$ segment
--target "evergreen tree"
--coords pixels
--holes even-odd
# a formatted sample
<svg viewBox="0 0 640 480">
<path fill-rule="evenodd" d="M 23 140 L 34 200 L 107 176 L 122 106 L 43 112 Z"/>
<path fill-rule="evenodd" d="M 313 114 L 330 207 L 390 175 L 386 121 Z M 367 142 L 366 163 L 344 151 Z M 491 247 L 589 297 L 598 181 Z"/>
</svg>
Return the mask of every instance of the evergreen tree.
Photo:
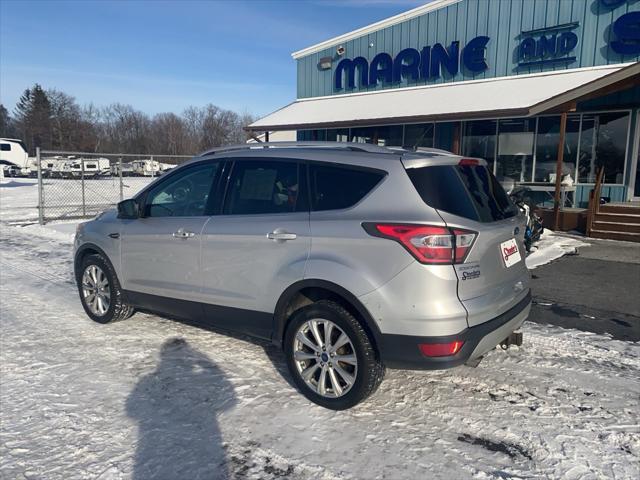
<svg viewBox="0 0 640 480">
<path fill-rule="evenodd" d="M 7 110 L 4 105 L 0 104 L 0 137 L 9 138 L 11 133 L 11 118 L 10 118 Z"/>
<path fill-rule="evenodd" d="M 52 115 L 50 102 L 46 93 L 39 84 L 35 84 L 31 89 L 27 89 L 20 98 L 15 108 L 14 112 L 17 125 L 17 129 L 21 137 L 25 142 L 30 153 L 35 153 L 35 147 L 47 148 L 51 148 L 51 133 L 52 129 L 51 120 Z"/>
</svg>

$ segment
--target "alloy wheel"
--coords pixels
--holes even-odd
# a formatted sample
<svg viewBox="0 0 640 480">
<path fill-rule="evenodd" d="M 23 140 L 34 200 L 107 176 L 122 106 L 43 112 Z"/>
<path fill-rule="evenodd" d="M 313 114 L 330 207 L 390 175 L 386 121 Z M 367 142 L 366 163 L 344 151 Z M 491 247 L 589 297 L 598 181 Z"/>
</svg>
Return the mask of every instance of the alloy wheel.
<svg viewBox="0 0 640 480">
<path fill-rule="evenodd" d="M 351 389 L 356 380 L 358 364 L 355 349 L 351 340 L 345 332 L 337 325 L 331 321 L 324 319 L 312 319 L 302 324 L 295 333 L 293 349 L 294 361 L 298 372 L 309 388 L 323 397 L 332 398 L 342 397 Z"/>
<path fill-rule="evenodd" d="M 108 278 L 102 269 L 96 265 L 91 264 L 85 268 L 82 278 L 82 292 L 84 301 L 86 305 L 93 314 L 97 316 L 104 316 L 109 309 L 111 297 L 110 287 Z"/>
</svg>

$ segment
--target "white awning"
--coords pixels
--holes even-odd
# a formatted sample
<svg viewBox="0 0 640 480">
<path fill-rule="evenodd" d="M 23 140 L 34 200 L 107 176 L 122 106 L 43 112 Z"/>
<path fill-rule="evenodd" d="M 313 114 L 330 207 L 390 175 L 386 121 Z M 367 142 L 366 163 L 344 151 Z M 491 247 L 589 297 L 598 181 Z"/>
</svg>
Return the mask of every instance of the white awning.
<svg viewBox="0 0 640 480">
<path fill-rule="evenodd" d="M 342 126 L 367 125 L 490 117 L 525 116 L 532 114 L 531 110 L 534 106 L 618 71 L 626 64 L 575 70 L 570 70 L 451 83 L 304 99 L 300 99 L 249 125 L 246 129 L 255 131 L 320 128 L 338 128 Z"/>
</svg>

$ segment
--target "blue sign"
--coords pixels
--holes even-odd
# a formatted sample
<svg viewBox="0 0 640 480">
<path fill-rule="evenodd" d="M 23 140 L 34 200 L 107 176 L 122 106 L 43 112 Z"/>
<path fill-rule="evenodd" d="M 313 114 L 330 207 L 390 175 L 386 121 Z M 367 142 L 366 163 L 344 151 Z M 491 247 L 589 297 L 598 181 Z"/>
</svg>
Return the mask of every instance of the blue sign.
<svg viewBox="0 0 640 480">
<path fill-rule="evenodd" d="M 364 57 L 357 57 L 353 59 L 346 58 L 340 61 L 336 68 L 334 85 L 336 90 L 344 89 L 343 82 L 346 78 L 346 88 L 352 89 L 356 88 L 356 76 L 360 88 L 377 85 L 379 83 L 400 83 L 403 78 L 412 81 L 434 79 L 442 76 L 445 72 L 452 76 L 458 73 L 460 64 L 470 72 L 477 73 L 489 69 L 486 60 L 486 46 L 490 39 L 486 36 L 478 36 L 469 41 L 460 53 L 460 41 L 452 41 L 448 48 L 439 43 L 432 46 L 425 46 L 419 51 L 413 48 L 406 48 L 402 50 L 393 58 L 387 53 L 383 52 L 378 54 L 372 59 L 370 64 Z"/>
<path fill-rule="evenodd" d="M 577 58 L 571 54 L 577 45 L 578 41 L 578 37 L 575 33 L 571 31 L 579 26 L 579 22 L 573 22 L 552 27 L 527 31 L 523 31 L 519 36 L 522 38 L 518 47 L 518 67 L 525 67 L 541 65 L 558 64 L 565 64 L 574 62 Z"/>
<path fill-rule="evenodd" d="M 616 39 L 610 42 L 610 46 L 614 52 L 623 55 L 635 55 L 640 54 L 640 12 L 629 12 L 616 19 L 612 25 L 612 29 Z"/>
</svg>

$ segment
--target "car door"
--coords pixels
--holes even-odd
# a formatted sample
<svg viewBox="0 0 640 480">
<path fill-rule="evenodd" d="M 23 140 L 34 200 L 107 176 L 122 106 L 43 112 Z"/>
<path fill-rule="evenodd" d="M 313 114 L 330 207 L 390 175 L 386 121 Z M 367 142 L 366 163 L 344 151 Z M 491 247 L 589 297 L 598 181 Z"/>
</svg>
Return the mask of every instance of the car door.
<svg viewBox="0 0 640 480">
<path fill-rule="evenodd" d="M 306 165 L 296 161 L 267 158 L 236 159 L 231 170 L 222 214 L 211 218 L 204 228 L 202 234 L 203 295 L 206 302 L 205 311 L 209 319 L 222 327 L 266 338 L 270 338 L 272 317 L 278 298 L 285 288 L 304 277 L 304 271 L 310 248 L 309 214 L 306 190 Z"/>
<path fill-rule="evenodd" d="M 125 221 L 121 236 L 121 254 L 124 288 L 129 291 L 169 298 L 198 301 L 201 283 L 200 256 L 200 235 L 205 224 L 209 218 L 208 213 L 215 200 L 221 162 L 208 162 L 181 169 L 163 179 L 143 197 L 143 218 Z"/>
</svg>

